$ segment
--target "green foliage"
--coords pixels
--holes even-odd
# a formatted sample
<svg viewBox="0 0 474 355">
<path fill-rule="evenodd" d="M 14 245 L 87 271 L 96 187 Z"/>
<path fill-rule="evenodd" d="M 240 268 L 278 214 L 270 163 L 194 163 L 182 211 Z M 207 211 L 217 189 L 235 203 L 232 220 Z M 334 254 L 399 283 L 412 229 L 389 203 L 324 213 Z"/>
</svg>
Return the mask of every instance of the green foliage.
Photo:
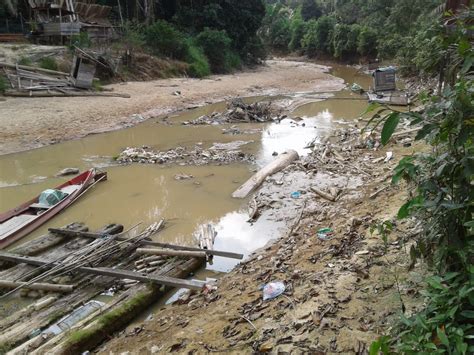
<svg viewBox="0 0 474 355">
<path fill-rule="evenodd" d="M 364 56 L 373 56 L 376 54 L 377 44 L 377 31 L 369 27 L 366 26 L 361 29 L 358 39 L 357 49 L 358 53 Z"/>
<path fill-rule="evenodd" d="M 301 49 L 301 44 L 303 37 L 307 30 L 307 24 L 301 17 L 300 12 L 296 12 L 291 21 L 290 26 L 290 41 L 288 46 L 290 51 L 296 51 Z"/>
<path fill-rule="evenodd" d="M 206 29 L 196 37 L 196 42 L 203 50 L 209 61 L 212 71 L 218 73 L 225 73 L 230 71 L 240 65 L 240 60 L 237 60 L 238 56 L 233 52 L 231 47 L 232 41 L 224 30 L 220 31 L 210 29 Z"/>
<path fill-rule="evenodd" d="M 190 63 L 189 74 L 194 77 L 201 78 L 210 75 L 210 66 L 207 58 L 201 48 L 194 44 L 194 42 L 188 39 L 188 53 L 186 59 L 187 62 Z"/>
<path fill-rule="evenodd" d="M 382 132 L 384 143 L 388 142 L 394 130 L 395 120 L 404 120 L 421 127 L 415 139 L 423 140 L 433 148 L 430 153 L 420 154 L 402 159 L 395 170 L 393 181 L 397 182 L 404 177 L 409 183 L 411 198 L 399 209 L 398 218 L 414 217 L 423 222 L 422 231 L 416 237 L 410 251 L 413 266 L 418 258 L 423 257 L 435 271 L 435 275 L 427 279 L 427 288 L 421 292 L 426 298 L 426 307 L 419 313 L 409 318 L 402 317 L 402 323 L 396 333 L 395 348 L 401 353 L 442 353 L 465 354 L 474 352 L 474 275 L 474 220 L 474 196 L 472 186 L 474 178 L 474 120 L 474 83 L 472 79 L 472 65 L 474 61 L 474 49 L 467 44 L 466 31 L 463 23 L 458 23 L 457 32 L 448 36 L 435 38 L 443 47 L 438 54 L 445 63 L 443 70 L 447 74 L 443 93 L 425 100 L 424 113 L 395 112 L 374 106 L 370 109 L 378 109 L 373 122 L 384 125 Z M 451 77 L 457 80 L 450 85 Z"/>
<path fill-rule="evenodd" d="M 319 5 L 316 1 L 317 0 L 304 0 L 302 1 L 301 14 L 302 18 L 304 21 L 308 21 L 314 19 L 318 19 L 323 14 L 321 9 Z"/>
<path fill-rule="evenodd" d="M 129 21 L 125 25 L 123 30 L 123 34 L 122 41 L 126 48 L 130 50 L 134 50 L 141 49 L 146 43 L 143 27 L 140 25 Z"/>
<path fill-rule="evenodd" d="M 332 42 L 334 57 L 342 59 L 357 55 L 358 40 L 360 35 L 361 30 L 360 26 L 356 24 L 352 25 L 337 24 L 334 29 L 332 38 Z"/>
<path fill-rule="evenodd" d="M 335 22 L 333 18 L 327 16 L 323 16 L 316 20 L 312 20 L 308 22 L 308 28 L 307 32 L 304 36 L 302 42 L 302 46 L 305 52 L 309 56 L 315 56 L 319 54 L 331 54 L 331 37 L 335 24 Z"/>
<path fill-rule="evenodd" d="M 388 246 L 388 238 L 392 231 L 394 226 L 392 222 L 390 221 L 380 221 L 371 225 L 370 230 L 371 235 L 375 230 L 376 230 L 382 239 L 384 243 L 385 251 L 387 250 Z"/>
<path fill-rule="evenodd" d="M 255 35 L 247 42 L 240 52 L 240 55 L 246 64 L 257 64 L 261 63 L 261 61 L 265 59 L 267 55 L 264 44 L 262 40 L 259 36 Z"/>
<path fill-rule="evenodd" d="M 185 35 L 169 23 L 163 20 L 159 20 L 144 29 L 145 39 L 147 45 L 154 54 L 169 57 L 175 59 L 184 59 L 187 54 L 187 44 Z"/>
<path fill-rule="evenodd" d="M 458 272 L 451 272 L 441 276 L 433 276 L 427 279 L 427 286 L 422 295 L 429 300 L 426 308 L 421 312 L 410 318 L 402 317 L 402 323 L 396 331 L 400 337 L 395 343 L 395 347 L 399 353 L 417 354 L 422 353 L 430 353 L 439 354 L 443 353 L 456 354 L 472 354 L 474 350 L 472 343 L 474 336 L 474 267 L 470 266 L 469 275 L 464 275 Z"/>
<path fill-rule="evenodd" d="M 39 62 L 39 66 L 44 69 L 53 70 L 58 70 L 58 66 L 57 62 L 54 58 L 50 57 L 43 57 L 45 58 L 41 58 Z"/>
<path fill-rule="evenodd" d="M 273 48 L 274 48 L 280 51 L 287 51 L 291 39 L 290 22 L 288 18 L 284 17 L 280 17 L 275 21 L 271 25 L 269 34 L 269 38 L 272 44 Z"/>
<path fill-rule="evenodd" d="M 4 93 L 9 87 L 9 83 L 7 79 L 4 75 L 0 75 L 0 93 Z"/>
<path fill-rule="evenodd" d="M 78 34 L 72 35 L 70 39 L 70 44 L 69 48 L 73 51 L 75 46 L 82 49 L 91 47 L 92 43 L 87 32 L 81 32 Z"/>
<path fill-rule="evenodd" d="M 18 62 L 19 65 L 31 66 L 33 63 L 31 59 L 27 57 L 21 57 Z"/>
</svg>

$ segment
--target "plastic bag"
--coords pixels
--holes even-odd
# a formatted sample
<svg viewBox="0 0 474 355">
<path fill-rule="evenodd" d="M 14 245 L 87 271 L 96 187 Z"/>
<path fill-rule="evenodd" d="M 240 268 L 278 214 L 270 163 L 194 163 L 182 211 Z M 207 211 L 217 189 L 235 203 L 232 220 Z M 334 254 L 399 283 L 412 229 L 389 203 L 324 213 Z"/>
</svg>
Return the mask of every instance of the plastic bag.
<svg viewBox="0 0 474 355">
<path fill-rule="evenodd" d="M 61 192 L 63 191 L 52 189 L 47 189 L 41 193 L 39 199 L 39 203 L 48 206 L 52 206 L 56 204 L 66 197 L 67 195 L 68 194 Z"/>
<path fill-rule="evenodd" d="M 276 298 L 284 292 L 286 288 L 283 282 L 279 281 L 274 281 L 276 282 L 271 282 L 263 286 L 263 299 L 264 301 L 270 299 Z"/>
</svg>

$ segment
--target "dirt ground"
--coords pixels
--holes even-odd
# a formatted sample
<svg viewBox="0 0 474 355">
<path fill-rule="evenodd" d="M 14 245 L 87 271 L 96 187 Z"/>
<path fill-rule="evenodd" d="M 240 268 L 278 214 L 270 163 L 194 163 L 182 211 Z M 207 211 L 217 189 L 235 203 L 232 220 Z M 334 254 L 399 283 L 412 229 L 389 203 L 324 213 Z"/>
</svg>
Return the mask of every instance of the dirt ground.
<svg viewBox="0 0 474 355">
<path fill-rule="evenodd" d="M 391 171 L 402 157 L 421 147 L 407 146 L 411 138 L 402 137 L 388 146 L 375 150 L 359 140 L 356 126 L 337 132 L 329 144 L 316 147 L 310 155 L 268 179 L 254 199 L 262 212 L 275 218 L 289 220 L 287 233 L 272 244 L 256 253 L 218 281 L 216 287 L 193 295 L 183 296 L 175 304 L 166 306 L 156 312 L 144 322 L 129 327 L 99 349 L 100 354 L 198 353 L 258 353 L 367 354 L 371 343 L 390 330 L 403 310 L 407 316 L 416 312 L 421 301 L 418 291 L 423 276 L 418 267 L 416 272 L 408 271 L 411 234 L 416 233 L 416 225 L 396 220 L 396 214 L 406 197 L 404 190 L 390 184 Z M 286 287 L 285 293 L 273 299 L 263 302 L 261 286 L 273 281 L 282 281 Z M 392 220 L 396 227 L 385 243 L 377 232 L 371 233 L 371 226 L 382 220 Z M 329 200 L 314 192 L 315 187 L 321 191 L 338 191 L 336 201 Z M 318 229 L 330 227 L 335 234 L 328 236 L 318 236 Z M 298 198 L 290 198 L 290 191 L 299 191 L 302 195 Z M 383 161 L 390 150 L 395 158 Z"/>
<path fill-rule="evenodd" d="M 328 74 L 328 68 L 317 64 L 296 61 L 268 60 L 264 66 L 231 75 L 212 76 L 205 79 L 177 78 L 156 80 L 145 82 L 130 82 L 122 84 L 114 84 L 107 87 L 115 92 L 131 94 L 131 98 L 98 97 L 58 98 L 5 98 L 0 104 L 0 155 L 27 150 L 85 136 L 89 134 L 103 132 L 133 125 L 151 117 L 233 97 L 274 94 L 303 91 L 323 92 L 340 90 L 343 86 L 343 81 Z"/>
</svg>

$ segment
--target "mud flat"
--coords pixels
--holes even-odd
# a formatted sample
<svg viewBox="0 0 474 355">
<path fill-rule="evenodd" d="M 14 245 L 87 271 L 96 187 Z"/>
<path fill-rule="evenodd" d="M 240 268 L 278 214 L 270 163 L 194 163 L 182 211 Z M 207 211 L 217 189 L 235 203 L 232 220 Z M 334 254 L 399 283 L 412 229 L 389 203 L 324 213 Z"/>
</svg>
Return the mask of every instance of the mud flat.
<svg viewBox="0 0 474 355">
<path fill-rule="evenodd" d="M 268 179 L 251 200 L 249 214 L 258 223 L 259 214 L 278 220 L 289 221 L 286 233 L 275 242 L 260 250 L 218 281 L 217 288 L 210 293 L 193 295 L 183 302 L 163 307 L 155 312 L 149 320 L 138 325 L 142 332 L 135 334 L 131 328 L 100 348 L 100 354 L 128 352 L 134 353 L 200 352 L 273 353 L 299 351 L 314 353 L 365 353 L 374 339 L 387 330 L 391 321 L 402 311 L 407 315 L 415 313 L 422 301 L 416 290 L 422 279 L 421 273 L 408 272 L 410 237 L 418 228 L 408 222 L 397 222 L 395 216 L 405 197 L 398 189 L 390 184 L 391 171 L 402 157 L 420 148 L 413 143 L 412 131 L 400 135 L 386 147 L 379 147 L 379 134 L 362 136 L 353 123 L 335 131 L 327 140 L 314 142 L 311 153 Z M 286 287 L 285 292 L 274 299 L 263 301 L 261 286 L 272 281 L 282 281 Z M 371 234 L 371 225 L 390 218 L 395 224 L 395 228 L 385 242 L 377 232 Z"/>
<path fill-rule="evenodd" d="M 9 98 L 5 101 L 0 101 L 0 154 L 22 151 L 85 136 L 92 133 L 104 132 L 134 125 L 148 118 L 238 96 L 252 96 L 304 91 L 321 92 L 336 91 L 343 88 L 343 81 L 329 74 L 328 67 L 299 61 L 269 60 L 264 66 L 231 75 L 212 76 L 205 79 L 179 78 L 158 80 L 146 82 L 132 82 L 110 85 L 109 89 L 130 94 L 132 98 L 102 98 L 98 97 L 76 98 Z"/>
</svg>

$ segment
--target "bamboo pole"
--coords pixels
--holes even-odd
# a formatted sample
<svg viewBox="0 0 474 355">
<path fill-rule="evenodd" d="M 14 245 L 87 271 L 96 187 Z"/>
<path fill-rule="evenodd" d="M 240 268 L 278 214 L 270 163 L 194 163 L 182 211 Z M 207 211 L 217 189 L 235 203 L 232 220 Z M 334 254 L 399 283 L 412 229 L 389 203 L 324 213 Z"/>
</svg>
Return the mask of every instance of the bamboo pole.
<svg viewBox="0 0 474 355">
<path fill-rule="evenodd" d="M 41 290 L 46 291 L 66 293 L 71 292 L 75 289 L 73 285 L 60 284 L 38 283 L 29 284 L 26 282 L 11 281 L 5 280 L 0 280 L 0 288 L 14 289 L 20 287 L 27 289 L 34 290 Z"/>
<path fill-rule="evenodd" d="M 186 251 L 170 250 L 155 248 L 137 248 L 137 253 L 155 255 L 177 256 L 191 257 L 204 258 L 206 257 L 206 252 L 202 251 Z"/>
<path fill-rule="evenodd" d="M 69 73 L 62 72 L 58 71 L 40 68 L 22 65 L 11 64 L 3 62 L 0 62 L 0 67 L 4 67 L 14 69 L 21 69 L 36 72 L 50 74 L 50 75 L 69 76 Z"/>
</svg>

